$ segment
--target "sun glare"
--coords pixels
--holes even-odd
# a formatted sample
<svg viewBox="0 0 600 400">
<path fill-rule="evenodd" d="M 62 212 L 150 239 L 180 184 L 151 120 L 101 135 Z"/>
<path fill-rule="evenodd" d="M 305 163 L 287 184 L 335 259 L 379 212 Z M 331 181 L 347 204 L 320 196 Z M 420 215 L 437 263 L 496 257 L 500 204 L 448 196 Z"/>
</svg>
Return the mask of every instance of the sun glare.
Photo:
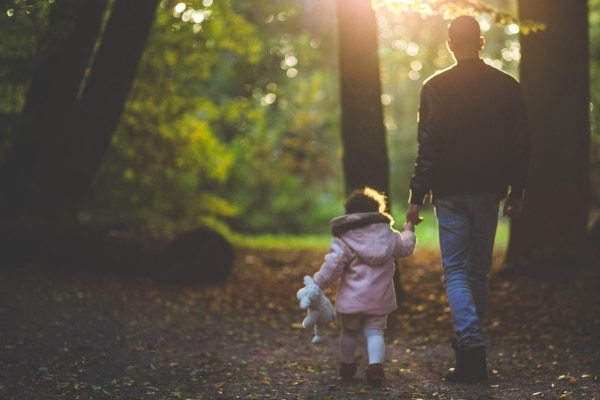
<svg viewBox="0 0 600 400">
<path fill-rule="evenodd" d="M 424 0 L 373 0 L 374 7 L 385 7 L 393 11 L 400 12 L 421 12 L 426 14 L 431 12 L 431 5 Z"/>
<path fill-rule="evenodd" d="M 380 3 L 389 4 L 391 5 L 410 6 L 410 7 L 419 5 L 423 1 L 419 0 L 376 0 Z"/>
</svg>

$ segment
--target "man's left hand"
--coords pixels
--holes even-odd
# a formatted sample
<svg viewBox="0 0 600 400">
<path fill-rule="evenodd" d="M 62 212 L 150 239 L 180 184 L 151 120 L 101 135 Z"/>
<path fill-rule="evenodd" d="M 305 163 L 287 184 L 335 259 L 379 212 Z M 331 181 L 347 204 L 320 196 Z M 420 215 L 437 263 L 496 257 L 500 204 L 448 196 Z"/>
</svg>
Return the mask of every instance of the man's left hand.
<svg viewBox="0 0 600 400">
<path fill-rule="evenodd" d="M 503 216 L 506 216 L 511 217 L 518 214 L 522 211 L 523 207 L 523 200 L 518 199 L 514 199 L 509 197 L 505 201 L 503 209 Z"/>
</svg>

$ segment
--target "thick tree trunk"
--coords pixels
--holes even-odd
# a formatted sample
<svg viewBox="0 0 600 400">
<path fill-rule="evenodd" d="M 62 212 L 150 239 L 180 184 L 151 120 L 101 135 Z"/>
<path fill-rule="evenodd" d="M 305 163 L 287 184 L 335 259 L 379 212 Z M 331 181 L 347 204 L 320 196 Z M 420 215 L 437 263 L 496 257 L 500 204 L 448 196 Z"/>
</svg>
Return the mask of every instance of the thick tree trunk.
<svg viewBox="0 0 600 400">
<path fill-rule="evenodd" d="M 346 192 L 366 186 L 370 186 L 389 195 L 389 164 L 381 98 L 376 17 L 370 0 L 337 0 L 339 54 L 342 119 L 343 165 Z"/>
<path fill-rule="evenodd" d="M 94 57 L 89 76 L 84 79 L 84 73 L 89 64 L 97 39 L 107 0 L 66 0 L 57 4 L 52 12 L 51 27 L 57 34 L 43 50 L 49 53 L 34 77 L 22 117 L 23 123 L 8 161 L 3 168 L 1 186 L 0 219 L 7 221 L 36 220 L 55 222 L 74 219 L 83 202 L 110 142 L 113 133 L 118 123 L 158 7 L 158 0 L 115 0 L 110 17 L 102 37 L 100 46 Z M 65 24 L 73 27 L 68 35 L 62 34 Z"/>
<path fill-rule="evenodd" d="M 337 0 L 338 32 L 338 43 L 341 101 L 341 132 L 343 148 L 343 166 L 346 194 L 367 185 L 388 195 L 388 209 L 390 204 L 389 162 L 385 127 L 383 121 L 383 107 L 381 101 L 381 85 L 379 69 L 378 44 L 378 31 L 375 14 L 371 0 Z M 404 292 L 401 284 L 399 267 L 393 276 L 398 302 L 402 299 Z"/>
<path fill-rule="evenodd" d="M 67 121 L 74 108 L 82 81 L 100 31 L 101 24 L 107 0 L 66 0 L 55 3 L 51 9 L 48 33 L 43 38 L 37 51 L 38 63 L 33 75 L 9 158 L 3 167 L 0 182 L 1 190 L 0 219 L 14 221 L 48 213 L 45 188 L 52 170 L 55 174 L 58 161 L 57 152 L 63 144 L 64 132 Z"/>
<path fill-rule="evenodd" d="M 58 195 L 54 203 L 61 213 L 74 214 L 80 209 L 91 186 L 94 177 L 110 144 L 111 139 L 121 116 L 151 28 L 153 24 L 159 0 L 117 0 L 114 5 L 97 53 L 76 110 L 75 115 L 67 129 L 68 138 L 59 174 Z"/>
<path fill-rule="evenodd" d="M 519 5 L 520 17 L 544 22 L 547 26 L 545 31 L 522 36 L 521 80 L 529 116 L 533 145 L 529 184 L 524 212 L 512 221 L 509 247 L 506 258 L 507 265 L 533 270 L 538 268 L 551 269 L 567 269 L 588 263 L 588 251 L 586 231 L 590 199 L 589 150 L 589 69 L 587 0 L 520 0 Z"/>
</svg>

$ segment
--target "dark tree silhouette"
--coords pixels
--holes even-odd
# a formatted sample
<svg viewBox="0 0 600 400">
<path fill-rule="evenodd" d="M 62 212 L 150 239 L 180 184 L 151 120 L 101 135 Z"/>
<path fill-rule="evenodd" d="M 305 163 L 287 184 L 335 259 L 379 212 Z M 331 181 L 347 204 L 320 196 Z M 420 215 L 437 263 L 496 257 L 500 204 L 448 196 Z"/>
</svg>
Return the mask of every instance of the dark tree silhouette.
<svg viewBox="0 0 600 400">
<path fill-rule="evenodd" d="M 104 31 L 100 30 L 107 0 L 65 0 L 52 6 L 47 38 L 38 49 L 39 62 L 31 83 L 15 140 L 0 176 L 0 220 L 12 222 L 30 221 L 51 223 L 66 220 L 74 220 L 103 157 L 122 112 L 156 12 L 158 0 L 118 0 L 113 3 L 109 19 Z M 93 50 L 97 43 L 101 43 L 95 55 Z M 89 75 L 85 75 L 86 68 L 91 65 Z"/>
<path fill-rule="evenodd" d="M 49 208 L 49 200 L 46 183 L 52 181 L 58 164 L 57 154 L 60 148 L 65 146 L 65 132 L 69 118 L 71 118 L 77 102 L 77 96 L 99 34 L 103 15 L 106 5 L 106 0 L 67 0 L 55 3 L 51 9 L 48 26 L 48 33 L 43 36 L 37 51 L 37 62 L 22 112 L 11 151 L 0 176 L 0 215 L 2 220 L 18 221 L 26 218 L 35 220 L 39 214 L 48 217 L 52 212 Z"/>
<path fill-rule="evenodd" d="M 389 161 L 385 126 L 383 122 L 383 109 L 381 101 L 381 84 L 379 70 L 378 45 L 378 33 L 375 14 L 371 0 L 337 0 L 339 69 L 340 73 L 341 110 L 341 132 L 343 148 L 343 166 L 346 194 L 367 185 L 388 195 L 388 208 L 390 204 Z M 393 282 L 399 300 L 404 293 L 400 281 L 400 274 L 397 268 Z"/>
<path fill-rule="evenodd" d="M 158 0 L 114 0 L 105 28 L 101 31 L 107 0 L 63 0 L 52 7 L 49 23 L 49 33 L 38 49 L 39 61 L 31 83 L 13 146 L 0 176 L 0 237 L 7 248 L 1 258 L 10 265 L 19 266 L 35 261 L 61 266 L 115 268 L 120 271 L 139 272 L 170 280 L 223 283 L 229 274 L 233 259 L 232 249 L 228 241 L 218 233 L 208 228 L 199 228 L 176 237 L 126 230 L 111 226 L 78 223 L 76 218 L 109 145 L 120 118 L 158 8 Z"/>
<path fill-rule="evenodd" d="M 81 207 L 90 188 L 95 175 L 109 146 L 110 141 L 119 121 L 154 20 L 159 0 L 119 0 L 114 3 L 102 40 L 80 99 L 74 116 L 71 120 L 66 132 L 68 137 L 63 155 L 59 155 L 61 162 L 58 177 L 59 195 L 56 207 L 62 207 L 66 214 L 77 212 Z"/>
<path fill-rule="evenodd" d="M 520 17 L 546 23 L 546 30 L 522 36 L 521 78 L 532 132 L 533 148 L 525 209 L 523 213 L 512 220 L 509 246 L 506 258 L 507 264 L 533 270 L 539 268 L 567 269 L 587 263 L 589 250 L 586 235 L 590 197 L 590 176 L 589 153 L 590 128 L 589 111 L 589 60 L 588 17 L 587 0 L 565 0 L 548 2 L 544 0 L 520 0 L 519 5 Z"/>
<path fill-rule="evenodd" d="M 381 98 L 381 85 L 380 81 L 376 19 L 371 0 L 337 0 L 339 62 L 342 118 L 341 119 L 341 133 L 343 145 L 343 167 L 345 179 L 345 188 L 347 193 L 367 185 L 372 187 L 389 195 L 389 164 Z"/>
</svg>

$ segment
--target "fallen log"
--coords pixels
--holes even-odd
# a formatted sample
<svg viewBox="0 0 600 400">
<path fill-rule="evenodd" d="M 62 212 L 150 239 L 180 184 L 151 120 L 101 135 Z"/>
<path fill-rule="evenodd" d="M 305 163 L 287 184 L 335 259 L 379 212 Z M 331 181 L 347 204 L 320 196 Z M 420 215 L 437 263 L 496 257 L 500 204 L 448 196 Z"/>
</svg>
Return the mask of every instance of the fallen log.
<svg viewBox="0 0 600 400">
<path fill-rule="evenodd" d="M 88 223 L 53 225 L 36 224 L 22 225 L 0 225 L 0 267 L 10 267 L 17 268 L 29 265 L 96 270 L 151 277 L 171 282 L 197 282 L 221 284 L 225 282 L 231 271 L 233 262 L 233 248 L 227 239 L 213 229 L 200 227 L 175 235 L 170 235 L 145 229 L 135 229 L 114 225 L 103 225 Z"/>
</svg>

